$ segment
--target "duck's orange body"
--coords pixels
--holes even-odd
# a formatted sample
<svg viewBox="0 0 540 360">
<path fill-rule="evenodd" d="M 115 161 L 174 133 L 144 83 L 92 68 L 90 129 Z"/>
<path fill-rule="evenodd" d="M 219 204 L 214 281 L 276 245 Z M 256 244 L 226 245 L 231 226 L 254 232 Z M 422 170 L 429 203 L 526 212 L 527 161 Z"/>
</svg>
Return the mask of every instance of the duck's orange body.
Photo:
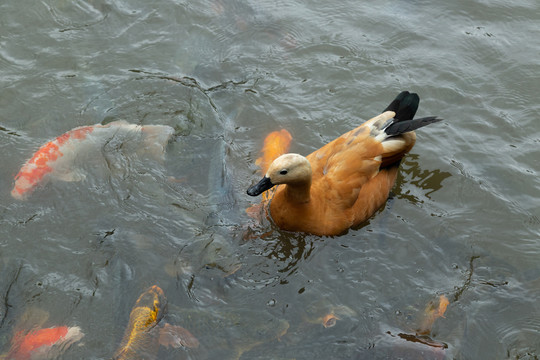
<svg viewBox="0 0 540 360">
<path fill-rule="evenodd" d="M 435 117 L 412 120 L 418 106 L 418 95 L 402 92 L 383 113 L 345 134 L 305 157 L 295 154 L 286 154 L 276 159 L 269 168 L 263 180 L 248 190 L 248 194 L 255 196 L 275 185 L 284 184 L 277 188 L 269 206 L 271 217 L 277 226 L 285 230 L 304 232 L 319 235 L 339 235 L 351 227 L 359 225 L 365 221 L 384 204 L 396 179 L 400 160 L 414 145 L 416 138 L 414 129 L 441 120 Z"/>
</svg>

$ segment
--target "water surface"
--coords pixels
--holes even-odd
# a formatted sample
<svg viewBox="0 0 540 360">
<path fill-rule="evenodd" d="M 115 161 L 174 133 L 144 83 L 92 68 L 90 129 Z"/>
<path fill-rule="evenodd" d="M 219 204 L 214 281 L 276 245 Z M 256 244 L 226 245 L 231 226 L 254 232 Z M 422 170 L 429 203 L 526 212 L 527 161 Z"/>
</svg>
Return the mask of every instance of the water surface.
<svg viewBox="0 0 540 360">
<path fill-rule="evenodd" d="M 540 293 L 539 144 L 540 41 L 537 35 L 540 7 L 537 1 L 460 1 L 435 3 L 422 1 L 332 2 L 323 1 L 271 2 L 214 0 L 203 1 L 4 1 L 0 6 L 0 149 L 4 155 L 0 172 L 0 344 L 6 352 L 18 320 L 32 306 L 50 312 L 47 325 L 78 325 L 86 335 L 81 346 L 69 348 L 64 358 L 109 359 L 120 342 L 131 308 L 141 292 L 155 283 L 163 289 L 171 305 L 194 311 L 246 311 L 265 314 L 242 323 L 254 326 L 269 315 L 289 322 L 288 334 L 250 348 L 241 358 L 320 359 L 434 358 L 477 359 L 535 358 L 540 354 L 538 297 Z M 422 98 L 418 116 L 438 115 L 446 121 L 420 130 L 416 146 L 406 158 L 390 201 L 363 226 L 333 239 L 279 231 L 268 222 L 257 224 L 243 212 L 256 200 L 244 191 L 260 177 L 255 162 L 266 133 L 285 127 L 293 136 L 291 151 L 307 154 L 380 112 L 402 89 L 417 92 Z M 163 162 L 148 162 L 128 154 L 95 164 L 79 164 L 88 174 L 84 182 L 50 182 L 22 202 L 10 198 L 15 173 L 40 145 L 77 126 L 121 120 L 139 124 L 166 124 L 176 129 Z M 442 351 L 398 335 L 414 333 L 424 307 L 442 294 L 451 301 L 444 317 L 436 321 L 429 337 L 448 346 Z M 210 354 L 192 349 L 162 349 L 158 359 L 203 358 Z M 341 309 L 340 319 L 332 328 L 312 323 L 319 309 Z M 171 313 L 166 320 L 173 322 L 180 315 Z"/>
</svg>

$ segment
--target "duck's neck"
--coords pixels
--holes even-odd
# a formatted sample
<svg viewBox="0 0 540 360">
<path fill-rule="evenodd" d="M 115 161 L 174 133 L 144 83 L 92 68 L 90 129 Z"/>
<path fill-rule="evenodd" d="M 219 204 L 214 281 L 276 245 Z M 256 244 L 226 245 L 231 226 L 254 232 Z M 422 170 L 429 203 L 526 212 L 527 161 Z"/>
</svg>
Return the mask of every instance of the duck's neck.
<svg viewBox="0 0 540 360">
<path fill-rule="evenodd" d="M 310 181 L 298 183 L 290 184 L 290 183 L 286 185 L 284 190 L 285 192 L 285 196 L 292 202 L 300 204 L 304 203 L 308 203 L 310 201 L 310 197 L 311 179 Z"/>
</svg>

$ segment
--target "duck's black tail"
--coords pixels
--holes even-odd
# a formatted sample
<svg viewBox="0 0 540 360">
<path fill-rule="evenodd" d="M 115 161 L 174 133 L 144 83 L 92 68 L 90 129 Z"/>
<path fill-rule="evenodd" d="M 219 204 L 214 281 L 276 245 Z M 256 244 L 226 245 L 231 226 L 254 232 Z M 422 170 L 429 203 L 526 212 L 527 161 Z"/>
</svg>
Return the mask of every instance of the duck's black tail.
<svg viewBox="0 0 540 360">
<path fill-rule="evenodd" d="M 413 131 L 419 128 L 442 120 L 441 118 L 434 117 L 426 117 L 412 120 L 419 106 L 419 96 L 415 93 L 410 93 L 407 91 L 403 91 L 396 97 L 384 111 L 392 111 L 396 114 L 392 122 L 386 126 L 384 130 L 387 135 L 392 136 L 407 132 Z"/>
</svg>

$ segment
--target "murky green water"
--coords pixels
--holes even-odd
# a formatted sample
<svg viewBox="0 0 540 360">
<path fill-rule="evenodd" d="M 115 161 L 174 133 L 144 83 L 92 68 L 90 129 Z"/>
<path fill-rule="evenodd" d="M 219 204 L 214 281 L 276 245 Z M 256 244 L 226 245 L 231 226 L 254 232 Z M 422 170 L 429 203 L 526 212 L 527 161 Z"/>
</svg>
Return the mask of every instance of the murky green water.
<svg viewBox="0 0 540 360">
<path fill-rule="evenodd" d="M 155 283 L 165 291 L 171 309 L 165 320 L 181 326 L 182 310 L 205 314 L 243 312 L 248 319 L 228 328 L 201 325 L 207 345 L 233 338 L 218 355 L 202 341 L 199 349 L 161 349 L 158 359 L 233 357 L 241 347 L 243 359 L 382 359 L 391 358 L 522 359 L 540 356 L 540 295 L 539 144 L 540 41 L 537 32 L 540 16 L 540 3 L 492 1 L 269 2 L 216 0 L 200 1 L 126 1 L 8 0 L 0 4 L 0 147 L 3 157 L 0 173 L 0 347 L 7 352 L 17 322 L 30 307 L 50 312 L 46 325 L 80 326 L 85 335 L 82 346 L 69 347 L 62 359 L 109 359 L 117 348 L 128 321 L 130 310 L 140 293 Z M 292 151 L 307 154 L 381 111 L 402 90 L 416 91 L 422 99 L 418 116 L 439 115 L 446 121 L 418 131 L 418 142 L 404 163 L 392 199 L 364 226 L 332 239 L 281 232 L 269 224 L 257 225 L 244 212 L 255 200 L 244 193 L 260 176 L 254 163 L 266 134 L 283 127 L 293 134 Z M 83 182 L 52 182 L 36 190 L 25 202 L 10 197 L 14 175 L 40 145 L 75 127 L 120 119 L 139 124 L 164 124 L 174 127 L 177 134 L 166 150 L 165 162 L 147 162 L 126 154 L 79 166 L 88 174 Z M 398 335 L 414 333 L 426 304 L 444 294 L 450 302 L 444 317 L 435 321 L 430 338 L 448 346 L 443 351 Z M 288 321 L 288 334 L 262 343 L 245 328 L 257 329 L 270 318 Z M 341 320 L 327 329 L 314 319 L 333 310 Z M 238 334 L 248 338 L 240 347 Z"/>
</svg>

